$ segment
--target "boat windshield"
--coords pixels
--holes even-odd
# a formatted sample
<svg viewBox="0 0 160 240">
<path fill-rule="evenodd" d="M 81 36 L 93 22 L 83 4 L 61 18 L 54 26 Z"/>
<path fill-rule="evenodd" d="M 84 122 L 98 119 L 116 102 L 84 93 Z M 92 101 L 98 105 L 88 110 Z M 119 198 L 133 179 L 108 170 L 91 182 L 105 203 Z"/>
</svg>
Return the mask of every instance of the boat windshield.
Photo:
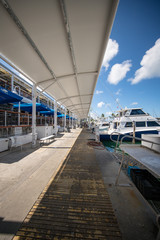
<svg viewBox="0 0 160 240">
<path fill-rule="evenodd" d="M 133 109 L 130 114 L 131 115 L 146 115 L 145 112 L 144 112 L 140 109 Z"/>
</svg>

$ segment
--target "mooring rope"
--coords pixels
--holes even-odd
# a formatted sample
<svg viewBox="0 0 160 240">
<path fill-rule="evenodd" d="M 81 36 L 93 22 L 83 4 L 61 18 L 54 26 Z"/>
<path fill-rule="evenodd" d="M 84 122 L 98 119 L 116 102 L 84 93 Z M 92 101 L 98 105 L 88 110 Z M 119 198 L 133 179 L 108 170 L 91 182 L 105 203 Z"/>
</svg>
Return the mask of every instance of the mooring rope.
<svg viewBox="0 0 160 240">
<path fill-rule="evenodd" d="M 104 145 L 100 142 L 96 141 L 90 141 L 86 144 L 89 146 L 99 150 L 104 150 L 105 149 Z"/>
</svg>

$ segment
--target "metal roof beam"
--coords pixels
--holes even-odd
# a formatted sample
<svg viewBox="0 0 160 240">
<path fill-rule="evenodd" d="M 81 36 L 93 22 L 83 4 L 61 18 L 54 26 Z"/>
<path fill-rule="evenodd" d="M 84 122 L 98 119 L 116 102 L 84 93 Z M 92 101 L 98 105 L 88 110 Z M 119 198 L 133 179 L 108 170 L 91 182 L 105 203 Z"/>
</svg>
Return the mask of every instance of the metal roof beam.
<svg viewBox="0 0 160 240">
<path fill-rule="evenodd" d="M 57 99 L 57 101 L 61 101 L 70 99 L 71 98 L 76 98 L 80 96 L 81 95 L 76 95 L 72 96 L 63 98 Z M 86 96 L 92 96 L 94 94 L 82 94 L 81 97 Z"/>
<path fill-rule="evenodd" d="M 82 105 L 80 104 L 75 104 L 73 105 L 67 106 L 65 107 L 71 108 L 75 106 Z M 89 106 L 90 103 L 91 102 L 87 103 L 83 103 L 83 105 L 87 105 L 88 104 Z"/>
<path fill-rule="evenodd" d="M 79 109 L 74 109 L 75 111 L 78 110 L 78 112 L 85 110 L 88 110 L 90 108 L 77 108 Z M 72 111 L 73 111 L 73 110 L 72 109 Z"/>
<path fill-rule="evenodd" d="M 14 12 L 7 1 L 5 0 L 1 0 L 1 2 L 4 7 L 14 22 L 17 26 L 28 41 L 41 60 L 44 64 L 50 73 L 53 77 L 55 80 L 56 78 L 56 77 L 54 73 L 43 56 L 32 39 L 31 38 L 30 36 L 18 18 L 15 14 Z"/>
<path fill-rule="evenodd" d="M 55 83 L 59 80 L 64 79 L 70 77 L 75 77 L 75 74 L 70 74 L 66 75 L 63 75 L 58 77 L 57 76 L 55 80 L 54 78 L 43 80 L 37 83 L 37 86 L 44 83 L 51 81 L 55 81 L 51 83 L 54 84 Z M 76 74 L 81 76 L 82 75 L 96 75 L 99 73 L 96 71 L 92 71 L 94 72 L 84 72 L 78 73 Z"/>
<path fill-rule="evenodd" d="M 20 21 L 16 15 L 7 1 L 8 0 L 1 0 L 1 2 L 3 6 L 6 10 L 16 25 L 20 30 L 32 47 L 39 57 L 50 73 L 54 80 L 55 79 L 56 81 L 56 76 L 52 69 L 50 67 L 45 59 L 41 53 L 32 39 Z M 67 97 L 68 95 L 61 84 L 59 82 L 58 84 L 62 90 L 65 94 Z M 46 89 L 52 85 L 51 83 L 49 86 L 42 90 L 40 94 L 42 94 Z"/>
<path fill-rule="evenodd" d="M 75 57 L 73 45 L 72 38 L 71 34 L 70 27 L 68 19 L 67 12 L 65 4 L 65 1 L 63 0 L 58 1 L 60 2 L 61 10 L 62 10 L 63 18 L 67 34 L 68 41 L 71 55 L 73 65 L 75 76 L 77 88 L 78 91 L 81 104 L 82 104 L 82 102 L 80 92 L 78 81 L 77 72 L 78 72 L 77 69 Z"/>
</svg>

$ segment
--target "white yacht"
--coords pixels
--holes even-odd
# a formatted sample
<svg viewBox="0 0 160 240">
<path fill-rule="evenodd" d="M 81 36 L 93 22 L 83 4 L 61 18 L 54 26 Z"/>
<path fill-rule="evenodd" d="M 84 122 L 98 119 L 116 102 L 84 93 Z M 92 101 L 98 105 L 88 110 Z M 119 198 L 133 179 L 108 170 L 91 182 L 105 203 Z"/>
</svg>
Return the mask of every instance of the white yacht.
<svg viewBox="0 0 160 240">
<path fill-rule="evenodd" d="M 110 126 L 106 134 L 106 131 L 101 131 L 100 134 L 100 140 L 110 140 L 110 136 L 114 131 L 114 135 L 111 137 L 116 140 L 118 135 L 120 135 L 120 138 L 125 135 L 133 135 L 133 128 L 135 128 L 135 136 L 137 137 L 141 137 L 141 134 L 158 134 L 160 131 L 160 125 L 157 120 L 157 119 L 151 116 L 143 111 L 142 108 L 131 108 L 129 109 L 123 109 L 119 111 L 118 111 L 116 116 L 110 125 Z"/>
<path fill-rule="evenodd" d="M 101 123 L 100 123 L 99 127 L 99 131 L 102 132 L 103 130 L 103 133 L 108 131 L 110 126 L 110 123 L 108 122 L 103 122 Z"/>
</svg>

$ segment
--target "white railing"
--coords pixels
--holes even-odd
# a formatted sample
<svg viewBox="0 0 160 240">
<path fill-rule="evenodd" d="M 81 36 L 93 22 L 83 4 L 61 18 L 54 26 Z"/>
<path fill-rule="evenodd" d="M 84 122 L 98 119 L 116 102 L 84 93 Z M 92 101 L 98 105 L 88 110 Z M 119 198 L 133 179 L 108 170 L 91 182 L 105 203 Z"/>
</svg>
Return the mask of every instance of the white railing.
<svg viewBox="0 0 160 240">
<path fill-rule="evenodd" d="M 115 150 L 116 151 L 119 141 L 121 146 L 121 144 L 122 144 L 124 139 L 127 138 L 129 138 L 133 140 L 134 138 L 134 140 L 143 141 L 147 142 L 152 144 L 151 147 L 152 150 L 153 144 L 155 144 L 160 145 L 160 143 L 159 143 L 149 140 L 142 138 L 136 137 L 129 135 L 123 135 L 123 136 L 120 141 L 120 139 L 119 139 L 121 134 L 118 132 L 112 132 L 110 136 L 111 141 L 115 142 L 116 143 Z M 115 140 L 111 137 L 116 134 L 117 136 L 117 140 Z"/>
</svg>

